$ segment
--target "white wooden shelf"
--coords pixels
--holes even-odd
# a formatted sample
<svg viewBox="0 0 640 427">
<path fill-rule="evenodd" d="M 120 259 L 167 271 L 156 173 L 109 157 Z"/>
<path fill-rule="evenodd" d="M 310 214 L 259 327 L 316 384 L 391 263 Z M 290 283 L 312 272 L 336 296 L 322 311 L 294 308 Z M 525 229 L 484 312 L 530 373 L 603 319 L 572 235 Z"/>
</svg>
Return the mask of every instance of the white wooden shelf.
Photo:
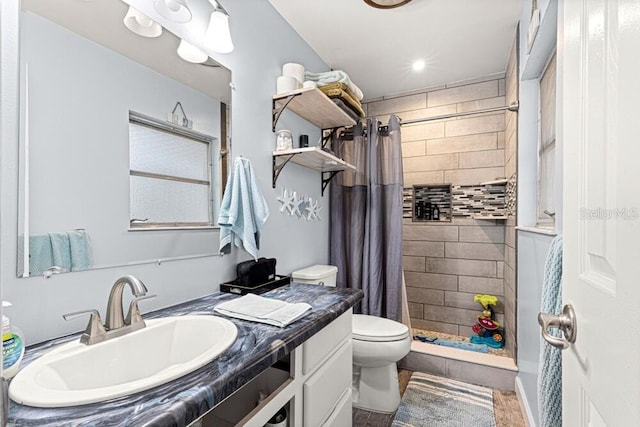
<svg viewBox="0 0 640 427">
<path fill-rule="evenodd" d="M 356 167 L 346 162 L 332 154 L 323 150 L 319 147 L 307 147 L 294 149 L 277 151 L 273 151 L 272 174 L 272 185 L 275 189 L 278 176 L 281 171 L 288 162 L 292 162 L 300 165 L 323 173 L 322 182 L 322 194 L 331 180 L 339 171 L 350 170 L 355 171 Z M 328 178 L 323 177 L 325 173 L 329 174 Z"/>
<path fill-rule="evenodd" d="M 304 88 L 285 93 L 273 95 L 273 106 L 272 110 L 273 116 L 272 129 L 275 133 L 276 124 L 283 110 L 288 109 L 322 129 L 329 129 L 344 126 L 353 126 L 356 122 L 350 116 L 334 103 L 323 92 L 316 88 Z"/>
<path fill-rule="evenodd" d="M 490 181 L 488 181 L 480 183 L 480 185 L 501 185 L 506 184 L 508 183 L 508 179 L 504 178 L 502 179 L 498 179 Z"/>
<path fill-rule="evenodd" d="M 504 220 L 508 219 L 508 216 L 504 216 L 482 215 L 472 215 L 473 220 L 474 219 L 481 220 Z"/>
</svg>

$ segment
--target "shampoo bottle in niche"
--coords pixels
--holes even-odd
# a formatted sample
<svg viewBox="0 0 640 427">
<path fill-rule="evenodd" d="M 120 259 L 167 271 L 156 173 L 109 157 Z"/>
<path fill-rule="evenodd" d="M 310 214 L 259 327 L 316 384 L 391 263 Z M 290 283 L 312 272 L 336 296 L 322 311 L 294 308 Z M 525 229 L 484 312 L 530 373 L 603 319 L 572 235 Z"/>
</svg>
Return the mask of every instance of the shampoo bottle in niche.
<svg viewBox="0 0 640 427">
<path fill-rule="evenodd" d="M 24 335 L 20 329 L 11 326 L 9 318 L 3 314 L 2 319 L 2 377 L 9 379 L 16 375 L 19 369 L 19 366 L 24 354 L 25 348 Z M 11 306 L 11 303 L 3 301 L 3 307 Z"/>
<path fill-rule="evenodd" d="M 440 220 L 440 212 L 437 205 L 434 204 L 432 218 L 434 220 Z"/>
</svg>

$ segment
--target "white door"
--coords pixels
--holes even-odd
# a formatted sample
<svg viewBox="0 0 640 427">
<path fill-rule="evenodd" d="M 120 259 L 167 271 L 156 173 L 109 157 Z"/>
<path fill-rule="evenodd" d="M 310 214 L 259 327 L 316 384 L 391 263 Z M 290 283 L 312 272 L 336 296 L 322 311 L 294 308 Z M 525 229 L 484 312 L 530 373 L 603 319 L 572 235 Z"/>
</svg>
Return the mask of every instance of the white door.
<svg viewBox="0 0 640 427">
<path fill-rule="evenodd" d="M 577 339 L 563 354 L 563 425 L 567 427 L 580 426 L 640 426 L 640 0 L 564 0 L 561 4 L 558 45 L 559 71 L 560 142 L 563 146 L 564 250 L 563 283 L 563 302 L 575 308 L 577 323 Z"/>
</svg>

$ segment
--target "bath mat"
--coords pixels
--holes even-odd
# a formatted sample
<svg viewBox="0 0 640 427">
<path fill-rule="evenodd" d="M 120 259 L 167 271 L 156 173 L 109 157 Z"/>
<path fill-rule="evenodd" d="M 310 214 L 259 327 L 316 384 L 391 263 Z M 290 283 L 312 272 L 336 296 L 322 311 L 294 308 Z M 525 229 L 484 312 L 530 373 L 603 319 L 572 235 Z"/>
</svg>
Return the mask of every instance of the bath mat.
<svg viewBox="0 0 640 427">
<path fill-rule="evenodd" d="M 491 389 L 462 382 L 418 372 L 413 372 L 391 427 L 421 427 L 425 426 L 450 427 L 496 427 L 493 405 L 493 394 Z"/>
</svg>

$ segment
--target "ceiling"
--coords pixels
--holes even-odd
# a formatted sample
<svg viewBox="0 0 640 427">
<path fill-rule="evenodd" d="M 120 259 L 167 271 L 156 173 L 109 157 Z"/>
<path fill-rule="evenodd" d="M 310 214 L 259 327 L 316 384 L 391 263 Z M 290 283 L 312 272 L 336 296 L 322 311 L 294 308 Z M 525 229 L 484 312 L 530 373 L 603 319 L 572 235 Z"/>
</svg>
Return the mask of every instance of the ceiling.
<svg viewBox="0 0 640 427">
<path fill-rule="evenodd" d="M 145 66 L 225 103 L 231 103 L 231 90 L 229 86 L 231 79 L 230 71 L 209 59 L 206 66 L 186 62 L 175 53 L 179 43 L 179 38 L 165 29 L 160 37 L 154 38 L 141 37 L 128 30 L 122 21 L 128 9 L 128 5 L 121 1 L 114 0 L 92 1 L 64 0 L 22 0 L 21 5 L 23 9 L 40 15 L 78 34 L 115 51 Z"/>
<path fill-rule="evenodd" d="M 524 4 L 524 0 L 414 0 L 399 8 L 383 10 L 370 7 L 361 0 L 268 0 L 330 67 L 346 71 L 354 82 L 363 90 L 366 100 L 459 81 L 477 78 L 505 71 L 509 51 L 514 40 L 516 27 Z M 424 60 L 427 66 L 420 72 L 413 71 L 412 63 L 420 59 Z"/>
</svg>

